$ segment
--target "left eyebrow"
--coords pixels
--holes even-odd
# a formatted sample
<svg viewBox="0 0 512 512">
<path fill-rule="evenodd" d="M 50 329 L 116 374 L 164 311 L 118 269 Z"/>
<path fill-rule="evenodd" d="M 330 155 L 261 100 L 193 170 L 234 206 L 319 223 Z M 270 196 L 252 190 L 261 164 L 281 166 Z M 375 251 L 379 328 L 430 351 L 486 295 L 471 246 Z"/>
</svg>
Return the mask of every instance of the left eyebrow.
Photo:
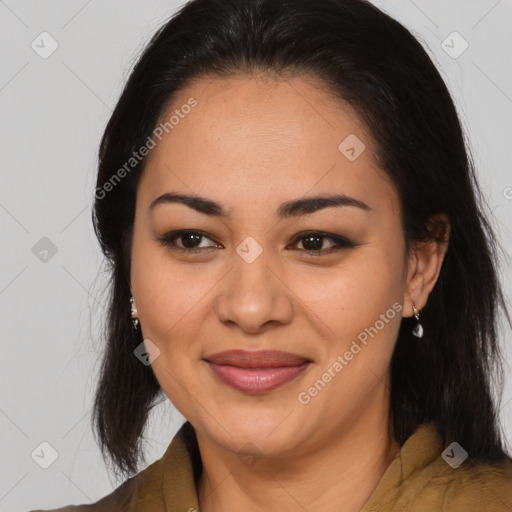
<svg viewBox="0 0 512 512">
<path fill-rule="evenodd" d="M 359 208 L 366 211 L 373 210 L 368 205 L 357 199 L 344 195 L 332 195 L 330 196 L 318 196 L 289 201 L 281 204 L 278 210 L 278 215 L 282 218 L 287 218 L 311 214 L 322 209 L 330 207 L 341 207 L 346 206 Z M 152 201 L 149 207 L 150 212 L 158 205 L 168 203 L 176 203 L 183 204 L 205 215 L 220 217 L 227 217 L 229 216 L 225 209 L 218 203 L 206 198 L 189 194 L 185 194 L 165 193 Z"/>
<path fill-rule="evenodd" d="M 344 195 L 333 195 L 331 196 L 320 196 L 312 197 L 286 202 L 281 205 L 278 211 L 281 218 L 285 218 L 310 214 L 322 209 L 329 207 L 338 207 L 349 206 L 359 208 L 368 211 L 372 210 L 367 204 L 357 199 Z"/>
</svg>

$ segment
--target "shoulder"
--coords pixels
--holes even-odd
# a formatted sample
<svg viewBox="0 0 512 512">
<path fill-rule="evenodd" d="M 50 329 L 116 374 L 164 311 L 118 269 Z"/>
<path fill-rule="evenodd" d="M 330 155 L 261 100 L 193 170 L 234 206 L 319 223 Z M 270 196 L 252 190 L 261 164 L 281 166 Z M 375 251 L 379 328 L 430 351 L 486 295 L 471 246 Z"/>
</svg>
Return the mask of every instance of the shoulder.
<svg viewBox="0 0 512 512">
<path fill-rule="evenodd" d="M 127 480 L 111 493 L 95 503 L 79 505 L 73 505 L 51 510 L 34 510 L 29 512 L 110 512 L 114 511 L 133 512 L 159 512 L 163 510 L 181 510 L 198 509 L 194 477 L 194 462 L 190 455 L 187 445 L 187 436 L 191 428 L 187 422 L 176 434 L 162 457 L 131 478 Z"/>
<path fill-rule="evenodd" d="M 439 511 L 460 512 L 512 512 L 512 460 L 508 459 L 494 462 L 483 462 L 467 458 L 461 461 L 456 459 L 454 449 L 447 451 L 435 426 L 431 423 L 420 426 L 405 442 L 398 457 L 391 463 L 362 512 L 393 512 L 400 510 L 411 512 Z"/>
<path fill-rule="evenodd" d="M 468 458 L 458 463 L 453 449 L 447 451 L 442 444 L 436 429 L 431 426 L 427 429 L 423 429 L 416 434 L 416 441 L 426 441 L 424 455 L 417 451 L 409 456 L 418 459 L 419 464 L 412 464 L 408 483 L 413 494 L 409 496 L 411 505 L 420 505 L 426 508 L 432 504 L 437 506 L 439 510 L 444 510 L 456 512 L 503 512 L 512 510 L 512 460 L 508 458 L 497 461 L 481 461 Z"/>
<path fill-rule="evenodd" d="M 500 512 L 512 510 L 512 460 L 508 458 L 496 461 L 486 461 L 474 460 L 467 456 L 459 462 L 455 452 L 456 447 L 449 446 L 445 449 L 435 426 L 431 424 L 425 428 L 419 429 L 415 435 L 411 437 L 411 445 L 415 444 L 409 455 L 409 479 L 410 490 L 416 492 L 410 497 L 411 503 L 425 506 L 435 503 L 439 510 L 458 512 Z"/>
<path fill-rule="evenodd" d="M 441 511 L 452 512 L 512 512 L 512 463 L 507 462 L 493 463 L 466 463 L 453 470 L 441 457 L 422 468 L 416 468 L 403 479 L 400 474 L 402 468 L 396 467 L 396 485 L 383 487 L 364 508 L 363 512 L 393 512 L 400 510 L 411 512 Z"/>
<path fill-rule="evenodd" d="M 447 510 L 476 511 L 485 510 L 489 512 L 495 511 L 499 512 L 512 510 L 512 462 L 506 461 L 492 463 L 472 463 L 453 469 L 446 464 L 440 471 L 436 473 L 425 487 L 424 492 L 428 494 L 441 494 Z"/>
<path fill-rule="evenodd" d="M 130 511 L 141 504 L 146 501 L 148 497 L 155 502 L 161 498 L 162 478 L 162 459 L 159 459 L 134 476 L 126 480 L 112 492 L 98 501 L 89 504 L 71 505 L 55 509 L 35 510 L 29 512 L 104 512 L 116 510 Z"/>
</svg>

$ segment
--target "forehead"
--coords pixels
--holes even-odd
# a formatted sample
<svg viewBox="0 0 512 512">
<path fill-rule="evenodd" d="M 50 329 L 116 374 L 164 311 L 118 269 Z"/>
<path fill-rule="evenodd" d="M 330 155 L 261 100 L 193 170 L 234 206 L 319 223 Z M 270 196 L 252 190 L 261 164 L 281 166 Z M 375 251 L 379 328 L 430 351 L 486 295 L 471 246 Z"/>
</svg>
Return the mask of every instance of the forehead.
<svg viewBox="0 0 512 512">
<path fill-rule="evenodd" d="M 397 201 L 395 190 L 388 177 L 378 166 L 374 156 L 376 146 L 364 123 L 350 106 L 326 91 L 320 82 L 302 78 L 278 79 L 259 77 L 206 78 L 195 80 L 178 92 L 166 109 L 159 122 L 160 126 L 167 122 L 167 129 L 150 152 L 139 188 L 147 201 L 169 189 L 210 197 L 229 206 L 230 202 L 241 200 L 275 199 L 279 201 L 324 192 L 337 192 L 357 196 L 378 196 L 389 204 Z"/>
</svg>

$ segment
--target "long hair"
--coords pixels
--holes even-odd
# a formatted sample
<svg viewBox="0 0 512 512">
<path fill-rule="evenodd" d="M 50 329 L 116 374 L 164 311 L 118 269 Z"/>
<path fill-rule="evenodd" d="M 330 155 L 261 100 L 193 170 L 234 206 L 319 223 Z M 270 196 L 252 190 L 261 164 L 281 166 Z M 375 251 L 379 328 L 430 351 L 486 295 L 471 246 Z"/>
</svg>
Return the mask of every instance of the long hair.
<svg viewBox="0 0 512 512">
<path fill-rule="evenodd" d="M 497 400 L 492 389 L 501 389 L 503 369 L 497 331 L 500 308 L 511 323 L 497 275 L 498 244 L 486 214 L 470 156 L 452 98 L 437 69 L 421 45 L 406 28 L 365 0 L 194 0 L 186 4 L 159 29 L 139 57 L 104 132 L 99 151 L 99 165 L 93 213 L 94 228 L 111 273 L 109 304 L 105 327 L 105 350 L 93 413 L 93 424 L 103 453 L 123 475 L 135 473 L 144 454 L 141 440 L 150 410 L 163 394 L 150 366 L 144 366 L 132 353 L 142 340 L 140 332 L 133 329 L 130 319 L 130 255 L 137 185 L 145 164 L 144 158 L 131 168 L 126 166 L 133 153 L 145 144 L 176 92 L 184 88 L 193 78 L 245 75 L 262 72 L 277 76 L 301 76 L 318 78 L 333 95 L 350 104 L 360 116 L 378 144 L 377 160 L 396 186 L 401 201 L 403 231 L 408 250 L 419 240 L 440 239 L 443 230 L 429 221 L 434 214 L 444 213 L 450 221 L 449 245 L 437 282 L 421 315 L 426 335 L 420 343 L 410 335 L 415 320 L 403 317 L 391 363 L 391 406 L 395 438 L 402 444 L 421 423 L 434 421 L 444 443 L 456 440 L 469 454 L 471 461 L 491 461 L 507 458 L 498 419 Z"/>
</svg>

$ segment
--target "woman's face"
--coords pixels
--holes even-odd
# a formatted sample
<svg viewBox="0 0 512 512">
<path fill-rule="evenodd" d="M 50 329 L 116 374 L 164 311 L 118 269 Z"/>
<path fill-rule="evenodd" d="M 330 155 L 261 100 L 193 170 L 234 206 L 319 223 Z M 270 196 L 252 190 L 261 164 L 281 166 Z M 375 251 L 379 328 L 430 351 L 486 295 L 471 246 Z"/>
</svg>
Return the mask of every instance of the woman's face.
<svg viewBox="0 0 512 512">
<path fill-rule="evenodd" d="M 131 283 L 144 339 L 149 339 L 161 351 L 151 365 L 164 393 L 202 436 L 233 452 L 282 454 L 290 450 L 307 452 L 344 432 L 374 428 L 389 411 L 389 363 L 403 313 L 409 317 L 407 265 L 398 194 L 374 158 L 375 145 L 352 110 L 312 83 L 299 78 L 279 81 L 241 77 L 195 81 L 177 95 L 163 119 L 175 118 L 151 150 L 137 193 L 131 273 Z M 252 354 L 213 361 L 215 354 L 230 350 L 287 352 L 296 357 L 273 356 L 261 362 Z M 155 200 L 165 194 L 197 196 L 218 206 L 200 210 L 178 201 Z M 293 207 L 294 202 L 335 196 L 351 198 L 334 204 L 322 200 Z M 170 232 L 197 230 L 204 235 L 167 236 L 168 244 L 161 242 Z"/>
</svg>

